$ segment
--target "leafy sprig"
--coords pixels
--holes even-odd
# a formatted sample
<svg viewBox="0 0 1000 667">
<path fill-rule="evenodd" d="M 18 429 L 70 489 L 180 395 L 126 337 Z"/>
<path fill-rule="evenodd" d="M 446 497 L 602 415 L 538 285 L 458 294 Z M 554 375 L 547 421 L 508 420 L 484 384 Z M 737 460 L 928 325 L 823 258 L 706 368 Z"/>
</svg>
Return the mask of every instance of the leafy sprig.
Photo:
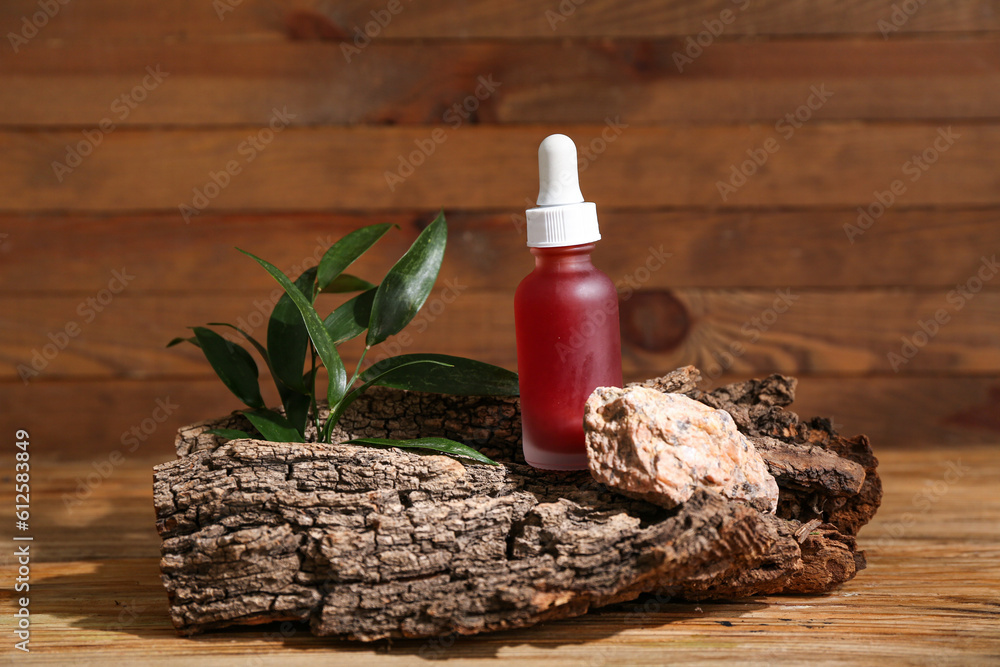
<svg viewBox="0 0 1000 667">
<path fill-rule="evenodd" d="M 350 233 L 329 247 L 317 266 L 305 271 L 293 281 L 270 262 L 238 248 L 265 269 L 284 289 L 268 320 L 266 345 L 232 324 L 215 321 L 207 326 L 231 328 L 238 333 L 256 350 L 269 370 L 282 402 L 283 414 L 267 407 L 260 391 L 258 365 L 245 347 L 206 327 L 193 327 L 193 337 L 172 339 L 167 347 L 186 342 L 197 345 L 225 386 L 248 408 L 242 412 L 264 440 L 304 443 L 311 420 L 318 440 L 330 443 L 334 427 L 349 406 L 369 388 L 376 385 L 427 392 L 466 395 L 518 395 L 517 375 L 500 367 L 461 357 L 438 354 L 407 354 L 385 359 L 362 371 L 368 350 L 398 333 L 409 324 L 428 298 L 439 272 L 447 241 L 447 225 L 442 212 L 426 227 L 378 285 L 344 272 L 391 230 L 392 224 L 371 225 Z M 360 438 L 348 442 L 368 446 L 393 446 L 429 449 L 484 463 L 495 463 L 467 445 L 444 437 L 407 440 Z M 365 347 L 350 377 L 337 347 L 365 333 Z M 322 319 L 314 306 L 319 294 L 359 292 Z M 318 363 L 327 370 L 326 402 L 330 408 L 323 420 L 317 398 Z M 248 438 L 252 435 L 236 429 L 216 429 L 209 432 L 223 438 Z"/>
</svg>

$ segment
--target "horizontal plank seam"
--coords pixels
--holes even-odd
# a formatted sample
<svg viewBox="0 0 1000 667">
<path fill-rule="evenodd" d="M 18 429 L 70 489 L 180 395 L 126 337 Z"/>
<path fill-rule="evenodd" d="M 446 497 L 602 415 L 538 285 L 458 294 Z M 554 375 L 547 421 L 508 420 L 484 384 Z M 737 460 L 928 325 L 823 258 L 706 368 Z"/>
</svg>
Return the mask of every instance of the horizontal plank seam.
<svg viewBox="0 0 1000 667">
<path fill-rule="evenodd" d="M 902 292 L 918 295 L 934 295 L 957 287 L 955 282 L 932 285 L 846 285 L 840 286 L 781 283 L 780 288 L 793 288 L 804 294 L 828 294 L 885 292 L 895 294 Z M 250 298 L 267 294 L 274 290 L 258 289 L 224 289 L 207 288 L 201 289 L 180 290 L 132 289 L 124 291 L 115 297 L 124 301 L 149 297 L 185 297 L 225 296 Z M 773 293 L 778 284 L 751 285 L 735 284 L 731 286 L 707 285 L 686 285 L 682 287 L 640 288 L 639 292 L 653 292 L 668 291 L 676 293 L 698 292 L 706 294 L 759 292 L 765 295 Z M 25 298 L 38 299 L 57 299 L 93 296 L 94 289 L 66 290 L 46 290 L 0 289 L 0 299 L 16 300 Z M 470 287 L 478 295 L 510 295 L 513 300 L 513 290 L 482 287 Z M 1000 285 L 985 283 L 976 294 L 1000 292 Z M 988 249 L 978 251 L 983 254 L 997 254 Z"/>
<path fill-rule="evenodd" d="M 812 206 L 763 204 L 757 207 L 744 205 L 737 206 L 717 205 L 673 207 L 629 208 L 602 208 L 602 215 L 605 211 L 628 212 L 665 212 L 698 211 L 708 215 L 730 215 L 738 213 L 797 212 L 801 213 L 838 211 L 855 212 L 858 206 L 871 204 L 860 200 L 857 204 L 833 206 L 827 204 Z M 59 208 L 47 209 L 33 208 L 25 209 L 0 207 L 0 218 L 85 217 L 114 218 L 161 215 L 180 219 L 177 207 L 138 209 L 77 209 Z M 257 215 L 269 217 L 294 214 L 306 216 L 336 215 L 341 216 L 359 212 L 356 208 L 339 209 L 317 208 L 289 209 L 285 207 L 270 209 L 263 208 L 249 209 L 214 207 L 213 217 L 224 217 L 246 215 Z M 1000 211 L 1000 204 L 977 204 L 972 201 L 946 205 L 907 205 L 899 202 L 893 206 L 893 211 Z M 492 206 L 480 208 L 476 207 L 444 208 L 446 215 L 454 215 L 464 213 L 480 215 L 494 214 L 499 215 L 524 214 L 523 202 L 513 202 L 510 209 L 498 209 Z M 414 212 L 415 208 L 374 207 L 362 210 L 365 215 L 375 216 L 401 215 Z M 439 207 L 429 207 L 417 210 L 424 214 L 436 213 Z"/>
<path fill-rule="evenodd" d="M 905 373 L 896 373 L 889 371 L 874 371 L 862 373 L 806 372 L 798 370 L 793 374 L 799 381 L 800 387 L 804 379 L 854 380 L 859 379 L 895 379 L 904 382 L 910 380 L 937 380 L 944 379 L 993 380 L 1000 381 L 1000 373 L 993 371 L 974 373 L 967 371 L 957 373 L 946 371 L 916 371 Z M 56 385 L 60 384 L 127 383 L 184 382 L 218 382 L 218 378 L 209 371 L 203 375 L 183 374 L 147 375 L 141 378 L 127 376 L 91 375 L 52 377 L 40 377 L 32 380 L 31 386 L 46 384 Z M 716 386 L 739 381 L 752 377 L 763 377 L 771 373 L 766 370 L 761 370 L 756 372 L 738 375 L 723 375 L 711 382 L 712 386 Z M 24 386 L 23 381 L 15 377 L 0 377 L 0 386 Z M 650 377 L 664 374 L 670 370 L 649 368 L 646 374 Z M 243 409 L 234 397 L 234 409 Z M 353 364 L 356 360 L 346 358 L 344 363 Z M 266 377 L 266 370 L 262 370 L 262 377 Z M 220 392 L 225 392 L 224 388 L 220 384 Z"/>
<path fill-rule="evenodd" d="M 206 211 L 199 218 L 204 221 L 231 218 L 242 219 L 257 217 L 267 221 L 277 216 L 295 216 L 317 220 L 324 216 L 351 217 L 426 216 L 437 211 L 431 209 L 407 207 L 388 209 L 375 208 L 369 209 L 346 208 L 342 209 L 256 209 L 220 208 Z M 8 218 L 23 224 L 26 218 L 56 217 L 60 220 L 80 219 L 80 221 L 126 219 L 137 215 L 175 220 L 178 216 L 176 209 L 136 209 L 90 210 L 70 209 L 55 216 L 32 209 L 31 213 L 13 213 L 0 210 L 0 225 Z M 812 206 L 771 204 L 757 207 L 742 205 L 724 209 L 724 215 L 783 213 L 851 213 L 856 211 L 857 206 L 840 206 L 822 205 Z M 716 215 L 706 206 L 601 206 L 601 215 L 616 214 L 693 214 Z M 1000 215 L 1000 205 L 984 204 L 929 205 L 925 204 L 910 205 L 900 202 L 893 205 L 893 211 L 958 213 L 969 212 L 993 212 Z M 513 209 L 483 208 L 445 208 L 446 215 L 472 214 L 478 217 L 494 217 L 509 216 Z M 509 218 L 492 223 L 503 228 L 510 225 Z M 522 211 L 523 202 L 518 202 L 516 210 Z"/>
<path fill-rule="evenodd" d="M 429 32 L 425 35 L 398 37 L 379 34 L 378 44 L 425 45 L 431 39 L 437 44 L 513 44 L 585 42 L 601 43 L 620 41 L 665 41 L 683 39 L 698 32 L 694 31 L 660 32 L 579 33 L 566 35 L 556 32 L 551 36 L 532 35 L 512 37 L 487 34 L 475 34 L 459 36 Z M 345 43 L 351 44 L 350 39 L 310 40 L 290 40 L 278 29 L 243 34 L 236 38 L 232 34 L 216 38 L 203 34 L 185 35 L 185 42 L 178 42 L 173 34 L 164 35 L 155 41 L 147 39 L 137 43 L 135 35 L 121 40 L 108 35 L 96 39 L 78 39 L 61 37 L 57 44 L 40 46 L 50 48 L 74 48 L 85 45 L 99 45 L 106 47 L 143 45 L 170 46 L 181 44 L 235 45 L 289 43 L 325 43 L 335 46 Z M 870 30 L 835 32 L 759 32 L 749 33 L 733 32 L 716 37 L 714 43 L 762 42 L 773 41 L 855 41 L 864 40 L 881 43 L 885 42 L 874 21 Z M 910 29 L 893 34 L 892 41 L 957 41 L 970 38 L 988 40 L 1000 34 L 1000 30 L 986 28 L 978 30 L 920 30 Z"/>
<path fill-rule="evenodd" d="M 321 130 L 376 130 L 397 131 L 401 129 L 423 130 L 441 128 L 453 133 L 484 131 L 558 128 L 564 132 L 605 129 L 605 124 L 595 122 L 551 123 L 532 121 L 498 122 L 471 122 L 456 130 L 443 121 L 431 123 L 341 123 L 337 124 L 315 123 L 290 124 L 283 132 L 297 133 Z M 1000 115 L 985 117 L 942 117 L 914 118 L 910 117 L 865 119 L 859 118 L 816 118 L 810 122 L 810 128 L 826 128 L 838 126 L 856 126 L 860 124 L 875 127 L 936 127 L 945 122 L 953 126 L 976 127 L 988 127 L 1000 125 Z M 260 130 L 262 123 L 243 122 L 221 124 L 207 123 L 187 124 L 165 123 L 121 124 L 113 133 L 119 136 L 130 133 L 169 132 L 184 133 Z M 695 126 L 699 127 L 738 128 L 771 127 L 782 118 L 747 121 L 735 119 L 700 122 L 674 120 L 657 123 L 629 121 L 626 114 L 625 119 L 631 129 L 668 129 Z M 43 125 L 0 123 L 0 133 L 51 134 L 92 129 L 97 125 L 97 121 L 88 123 Z"/>
</svg>

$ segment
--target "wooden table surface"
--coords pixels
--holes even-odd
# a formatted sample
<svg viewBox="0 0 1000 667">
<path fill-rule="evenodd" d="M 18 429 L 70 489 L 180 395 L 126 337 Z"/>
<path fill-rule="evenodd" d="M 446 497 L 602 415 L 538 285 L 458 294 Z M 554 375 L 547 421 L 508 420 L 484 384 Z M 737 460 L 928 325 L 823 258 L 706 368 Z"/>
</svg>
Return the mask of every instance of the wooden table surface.
<svg viewBox="0 0 1000 667">
<path fill-rule="evenodd" d="M 579 618 L 490 635 L 361 644 L 312 637 L 305 628 L 279 624 L 222 631 L 191 638 L 177 638 L 170 624 L 158 570 L 159 540 L 154 528 L 150 460 L 131 459 L 117 465 L 32 461 L 32 491 L 31 544 L 31 655 L 15 650 L 12 629 L 15 609 L 13 541 L 0 554 L 4 595 L 2 617 L 3 656 L 35 664 L 334 665 L 479 664 L 501 659 L 505 664 L 606 666 L 610 665 L 717 664 L 725 660 L 743 664 L 912 664 L 945 665 L 1000 664 L 1000 449 L 980 446 L 909 452 L 879 451 L 886 497 L 875 521 L 861 531 L 860 543 L 867 550 L 869 567 L 841 589 L 823 596 L 775 596 L 737 602 L 689 604 L 651 598 L 598 610 Z M 7 507 L 13 506 L 12 480 L 5 475 L 2 486 Z"/>
</svg>

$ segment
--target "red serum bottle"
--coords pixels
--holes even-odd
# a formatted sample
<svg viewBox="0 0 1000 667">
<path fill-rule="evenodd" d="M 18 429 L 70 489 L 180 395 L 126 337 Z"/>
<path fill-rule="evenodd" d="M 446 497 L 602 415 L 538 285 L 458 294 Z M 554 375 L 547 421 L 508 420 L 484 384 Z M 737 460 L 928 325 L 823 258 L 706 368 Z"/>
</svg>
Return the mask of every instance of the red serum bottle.
<svg viewBox="0 0 1000 667">
<path fill-rule="evenodd" d="M 521 281 L 514 298 L 524 457 L 532 467 L 554 470 L 575 470 L 588 468 L 583 428 L 584 403 L 597 386 L 622 386 L 621 352 L 617 295 L 613 282 L 592 264 L 590 255 L 600 236 L 595 203 L 585 202 L 579 186 L 576 146 L 569 137 L 559 134 L 548 136 L 539 147 L 540 190 L 536 208 L 527 210 L 527 244 L 535 260 L 535 269 Z"/>
</svg>

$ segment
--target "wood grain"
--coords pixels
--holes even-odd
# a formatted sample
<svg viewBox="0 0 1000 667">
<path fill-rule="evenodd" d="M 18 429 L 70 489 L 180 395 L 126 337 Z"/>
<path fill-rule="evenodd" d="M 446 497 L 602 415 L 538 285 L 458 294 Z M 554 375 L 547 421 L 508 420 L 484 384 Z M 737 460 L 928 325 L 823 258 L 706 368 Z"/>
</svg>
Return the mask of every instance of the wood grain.
<svg viewBox="0 0 1000 667">
<path fill-rule="evenodd" d="M 850 244 L 843 225 L 857 223 L 857 210 L 835 209 L 709 211 L 703 210 L 611 210 L 601 207 L 600 220 L 603 236 L 594 253 L 595 264 L 617 281 L 630 278 L 645 289 L 789 287 L 855 288 L 876 287 L 950 288 L 968 279 L 984 257 L 1000 248 L 1000 209 L 890 209 L 863 235 Z M 0 247 L 0 293 L 44 292 L 85 297 L 107 287 L 112 268 L 142 267 L 146 292 L 201 294 L 272 289 L 273 281 L 233 246 L 256 251 L 289 273 L 312 262 L 340 237 L 364 225 L 387 222 L 399 225 L 351 269 L 376 282 L 414 239 L 433 214 L 416 212 L 346 213 L 205 214 L 196 224 L 182 225 L 172 213 L 100 216 L 82 215 L 0 216 L 0 231 L 8 233 Z M 511 292 L 534 264 L 525 244 L 523 213 L 478 213 L 446 211 L 450 232 L 441 277 L 456 277 L 471 288 Z M 987 282 L 983 289 L 998 290 L 1000 283 Z"/>
<path fill-rule="evenodd" d="M 712 378 L 726 372 L 749 373 L 766 368 L 795 375 L 815 373 L 838 375 L 897 372 L 904 374 L 936 372 L 1000 372 L 1000 293 L 993 291 L 964 296 L 954 289 L 918 290 L 821 291 L 780 288 L 768 290 L 644 290 L 620 296 L 624 372 L 631 375 L 694 364 Z M 129 289 L 103 306 L 93 297 L 34 296 L 0 297 L 0 308 L 16 317 L 0 320 L 0 378 L 8 381 L 83 377 L 148 378 L 167 376 L 211 376 L 211 370 L 193 345 L 167 349 L 163 345 L 176 336 L 188 335 L 187 327 L 218 321 L 233 323 L 264 340 L 269 312 L 282 293 L 278 287 L 271 291 L 189 297 L 139 293 L 145 285 L 155 284 L 155 276 L 136 277 Z M 464 279 L 447 273 L 407 332 L 374 350 L 368 359 L 408 352 L 457 353 L 512 368 L 516 365 L 512 293 L 461 289 Z M 346 344 L 342 357 L 353 362 L 360 353 L 360 340 Z M 343 300 L 318 301 L 324 316 Z"/>
<path fill-rule="evenodd" d="M 216 379 L 194 377 L 138 380 L 89 380 L 32 383 L 28 388 L 19 383 L 0 382 L 0 427 L 5 433 L 28 427 L 47 456 L 100 463 L 116 451 L 128 458 L 147 455 L 165 457 L 173 453 L 173 432 L 185 424 L 227 414 L 242 406 Z M 867 433 L 878 452 L 883 448 L 937 447 L 943 451 L 962 442 L 995 443 L 1000 439 L 1000 381 L 990 376 L 942 376 L 800 377 L 795 411 L 803 417 L 820 416 L 834 420 L 845 434 Z M 263 383 L 264 398 L 273 406 L 279 403 L 272 386 Z M 671 369 L 653 369 L 625 380 L 637 380 L 659 375 Z M 713 386 L 744 378 L 739 376 L 723 376 L 709 384 Z"/>
<path fill-rule="evenodd" d="M 499 4 L 483 0 L 464 2 L 459 12 L 448 0 L 425 0 L 419 3 L 400 2 L 401 8 L 384 29 L 375 31 L 376 40 L 423 38 L 562 38 L 576 36 L 652 37 L 693 35 L 706 29 L 703 21 L 718 20 L 725 9 L 733 13 L 728 25 L 724 25 L 726 36 L 880 34 L 879 20 L 891 21 L 893 0 L 857 0 L 832 6 L 818 6 L 807 1 L 758 0 L 752 3 L 729 0 L 671 1 L 638 0 L 625 7 L 613 0 L 590 0 L 563 6 L 556 2 L 539 3 L 531 0 L 512 0 Z M 354 29 L 372 20 L 371 11 L 386 11 L 385 0 L 354 0 L 329 4 L 318 0 L 248 0 L 224 3 L 232 12 L 197 0 L 180 0 L 156 11 L 123 6 L 113 0 L 96 0 L 77 6 L 64 6 L 41 32 L 44 37 L 23 47 L 24 52 L 44 47 L 44 40 L 62 40 L 78 43 L 138 43 L 149 40 L 163 42 L 180 40 L 225 42 L 320 38 L 333 39 L 353 34 Z M 979 32 L 997 29 L 1000 24 L 995 8 L 988 0 L 960 0 L 946 6 L 929 3 L 912 12 L 896 35 L 929 32 Z M 38 11 L 37 3 L 27 0 L 4 2 L 0 25 L 17 30 L 23 17 Z"/>
<path fill-rule="evenodd" d="M 811 112 L 813 120 L 997 119 L 1000 106 L 1000 41 L 992 38 L 967 40 L 940 39 L 803 41 L 799 40 L 721 42 L 712 44 L 693 62 L 675 61 L 675 54 L 686 52 L 683 40 L 510 41 L 381 42 L 347 62 L 337 43 L 255 41 L 225 45 L 184 41 L 162 45 L 118 45 L 82 50 L 70 42 L 31 52 L 30 58 L 7 51 L 0 53 L 0 83 L 6 100 L 0 107 L 0 123 L 15 126 L 76 126 L 94 128 L 106 117 L 117 126 L 266 125 L 274 107 L 294 109 L 293 125 L 504 123 L 601 123 L 616 115 L 629 124 L 760 122 L 773 125 L 807 102 L 814 86 L 833 93 L 829 101 Z M 467 120 L 447 111 L 475 93 L 482 75 L 500 85 Z M 134 110 L 116 101 L 143 83 L 150 65 L 169 75 L 150 92 L 139 89 Z"/>
<path fill-rule="evenodd" d="M 212 210 L 370 210 L 459 208 L 505 210 L 516 214 L 536 191 L 536 147 L 551 127 L 462 128 L 455 130 L 398 127 L 366 128 L 285 128 L 264 145 L 259 130 L 119 130 L 105 136 L 99 146 L 59 183 L 51 162 L 66 159 L 67 145 L 83 141 L 80 131 L 0 131 L 0 149 L 6 157 L 0 168 L 0 212 L 176 210 L 178 225 L 185 224 L 179 206 L 194 204 Z M 705 206 L 711 208 L 757 206 L 866 206 L 898 180 L 895 206 L 912 207 L 934 205 L 994 205 L 1000 203 L 1000 127 L 992 124 L 950 124 L 867 125 L 835 124 L 804 125 L 785 142 L 772 126 L 692 126 L 681 132 L 671 128 L 616 128 L 588 125 L 563 128 L 576 139 L 586 166 L 581 180 L 588 198 L 607 207 Z M 747 161 L 752 175 L 736 192 L 721 193 L 718 183 L 730 180 L 737 164 Z M 764 146 L 778 146 L 758 172 L 747 151 L 767 155 Z M 910 161 L 925 150 L 936 160 L 923 171 Z M 227 186 L 218 189 L 210 178 L 232 164 L 235 176 L 215 178 Z M 213 197 L 200 204 L 195 196 L 208 184 Z M 414 170 L 403 182 L 386 179 L 386 173 L 409 174 L 408 166 Z M 198 217 L 191 212 L 188 223 L 197 225 Z M 947 151 L 935 154 L 934 141 Z"/>
<path fill-rule="evenodd" d="M 467 286 L 411 346 L 516 364 L 508 298 L 530 266 L 520 217 L 537 193 L 535 148 L 551 132 L 569 133 L 584 150 L 583 193 L 600 206 L 603 236 L 594 261 L 617 281 L 634 281 L 645 290 L 625 303 L 626 373 L 638 380 L 692 361 L 729 375 L 783 369 L 802 375 L 802 409 L 835 418 L 896 446 L 999 441 L 997 281 L 991 281 L 896 375 L 886 357 L 919 329 L 1000 245 L 1000 13 L 992 0 L 922 3 L 903 20 L 900 0 L 854 0 L 840 4 L 770 0 L 647 0 L 408 2 L 360 53 L 343 54 L 354 32 L 387 6 L 387 0 L 175 0 L 161 7 L 102 0 L 64 3 L 26 44 L 9 41 L 39 9 L 39 0 L 8 0 L 0 10 L 0 252 L 0 421 L 29 420 L 43 430 L 49 452 L 92 459 L 120 446 L 121 433 L 151 417 L 157 398 L 180 396 L 186 422 L 236 408 L 193 349 L 163 350 L 161 344 L 194 323 L 252 317 L 272 287 L 267 277 L 231 247 L 247 247 L 292 271 L 352 228 L 385 220 L 401 225 L 357 270 L 376 281 L 441 206 L 447 209 L 452 234 L 441 278 Z M 15 369 L 73 320 L 86 326 L 27 387 Z M 775 289 L 808 295 L 751 344 L 742 326 L 765 311 Z M 178 209 L 232 161 L 242 170 L 188 225 Z M 107 117 L 116 128 L 60 182 L 52 167 Z M 743 186 L 723 199 L 718 186 L 770 138 L 781 146 Z M 906 189 L 863 235 L 850 240 L 844 230 L 898 179 Z M 239 147 L 285 107 L 295 118 L 250 163 Z M 124 268 L 138 277 L 89 323 L 79 310 Z M 790 138 L 775 125 L 807 101 L 813 85 L 834 93 Z M 123 117 L 111 105 L 158 65 L 170 75 Z M 910 162 L 950 126 L 960 137 L 916 182 Z M 674 57 L 726 10 L 735 17 L 679 72 Z M 447 110 L 474 94 L 481 74 L 501 83 L 455 130 Z M 403 183 L 385 182 L 420 142 L 435 148 Z M 608 116 L 629 125 L 611 142 L 599 142 Z M 647 274 L 647 260 L 660 251 L 671 256 Z M 734 343 L 748 344 L 730 363 L 725 352 Z"/>
<path fill-rule="evenodd" d="M 859 546 L 868 550 L 869 567 L 858 579 L 825 596 L 777 596 L 750 603 L 687 603 L 647 598 L 575 619 L 493 636 L 445 639 L 441 642 L 403 641 L 384 646 L 364 646 L 315 638 L 295 626 L 273 626 L 207 635 L 197 640 L 178 639 L 169 624 L 166 600 L 158 574 L 158 539 L 151 520 L 151 459 L 134 459 L 121 466 L 82 503 L 69 508 L 62 500 L 89 471 L 89 464 L 41 463 L 33 485 L 36 519 L 34 547 L 41 557 L 32 563 L 33 663 L 58 666 L 73 661 L 198 665 L 208 656 L 221 665 L 276 664 L 307 665 L 325 657 L 345 665 L 399 665 L 448 658 L 479 665 L 499 659 L 517 664 L 613 664 L 660 665 L 668 652 L 673 664 L 704 664 L 706 658 L 756 664 L 833 664 L 839 662 L 898 661 L 988 665 L 1000 654 L 1000 634 L 996 625 L 995 593 L 1000 587 L 1000 503 L 993 487 L 999 471 L 994 449 L 955 444 L 948 450 L 877 450 L 886 491 L 883 505 L 873 523 L 861 530 Z M 913 505 L 919 495 L 942 481 L 929 504 Z M 9 555 L 0 555 L 3 577 L 13 576 Z M 4 613 L 12 613 L 10 598 L 3 600 Z M 10 492 L 10 482 L 1 483 L 5 498 Z"/>
</svg>

